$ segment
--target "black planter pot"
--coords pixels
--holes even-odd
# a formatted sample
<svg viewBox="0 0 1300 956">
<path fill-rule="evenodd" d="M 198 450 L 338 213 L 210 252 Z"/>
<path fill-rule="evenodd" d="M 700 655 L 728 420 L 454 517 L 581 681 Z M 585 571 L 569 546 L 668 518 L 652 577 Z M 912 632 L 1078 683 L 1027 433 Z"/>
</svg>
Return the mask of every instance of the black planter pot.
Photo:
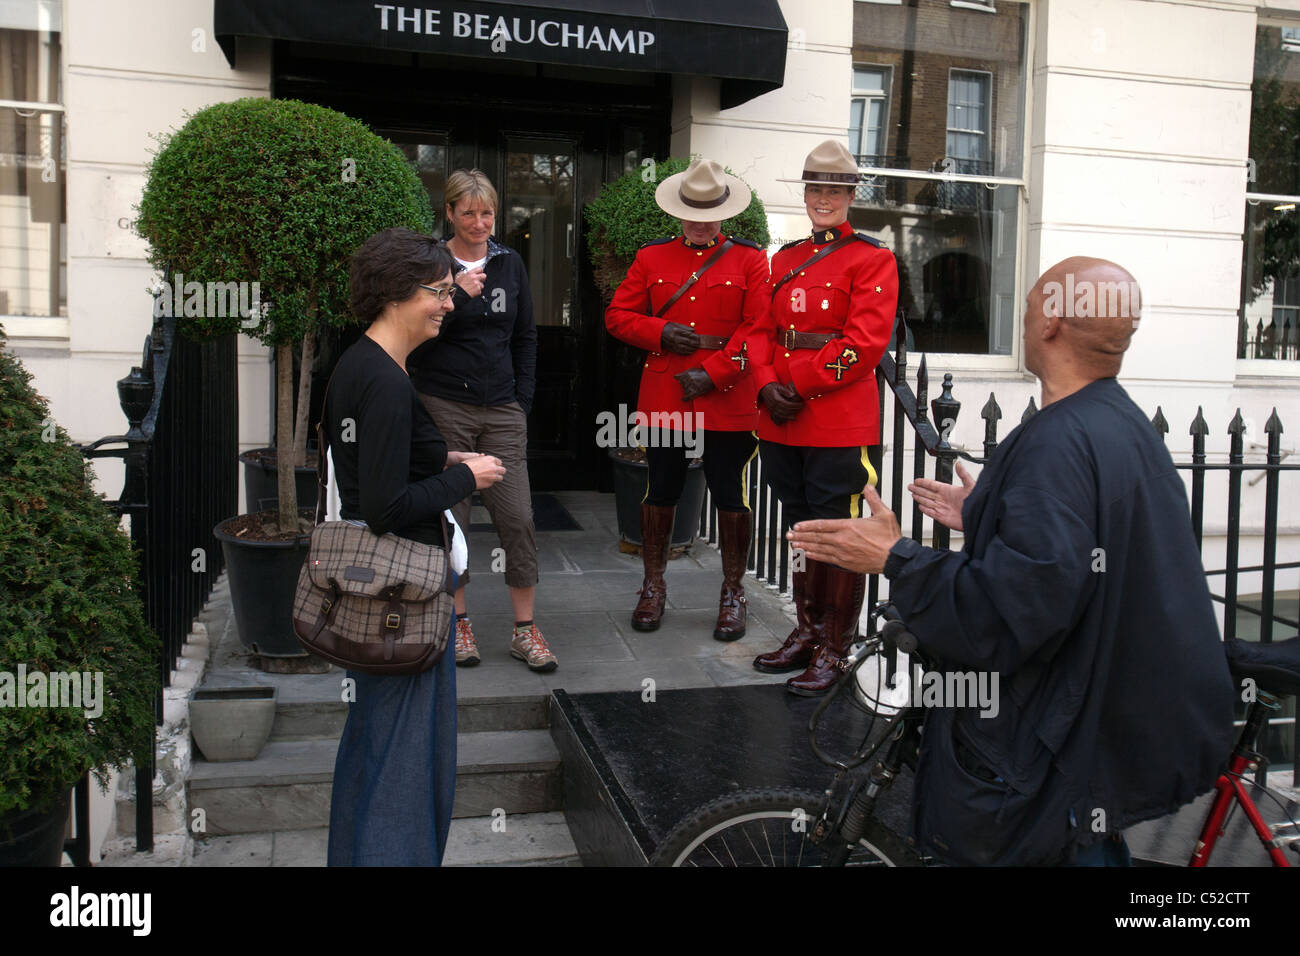
<svg viewBox="0 0 1300 956">
<path fill-rule="evenodd" d="M 645 461 L 629 461 L 619 457 L 617 449 L 610 449 L 608 454 L 613 465 L 614 487 L 619 532 L 624 541 L 639 547 L 642 542 L 640 512 L 641 503 L 646 494 L 648 466 Z M 690 546 L 698 532 L 706 487 L 702 461 L 696 460 L 689 465 L 682 495 L 678 503 L 671 540 L 672 548 Z"/>
<path fill-rule="evenodd" d="M 246 509 L 251 513 L 275 508 L 278 502 L 278 487 L 277 470 L 273 460 L 265 461 L 253 456 L 268 452 L 275 454 L 272 447 L 247 451 L 239 455 L 239 460 L 244 466 L 244 480 Z M 313 464 L 295 467 L 295 479 L 299 508 L 314 509 L 317 503 L 318 491 L 314 448 L 309 447 L 307 457 Z"/>
<path fill-rule="evenodd" d="M 235 519 L 228 519 L 214 527 L 213 534 L 221 543 L 230 585 L 232 604 L 240 640 L 247 649 L 262 656 L 305 659 L 310 657 L 298 642 L 292 630 L 293 601 L 300 572 L 308 552 L 310 537 L 304 534 L 291 541 L 256 541 L 234 536 L 226 531 L 224 526 Z M 310 521 L 314 515 L 304 508 L 299 514 Z"/>
<path fill-rule="evenodd" d="M 0 817 L 0 867 L 60 867 L 72 792 L 68 791 L 53 808 L 40 812 L 31 810 Z"/>
</svg>

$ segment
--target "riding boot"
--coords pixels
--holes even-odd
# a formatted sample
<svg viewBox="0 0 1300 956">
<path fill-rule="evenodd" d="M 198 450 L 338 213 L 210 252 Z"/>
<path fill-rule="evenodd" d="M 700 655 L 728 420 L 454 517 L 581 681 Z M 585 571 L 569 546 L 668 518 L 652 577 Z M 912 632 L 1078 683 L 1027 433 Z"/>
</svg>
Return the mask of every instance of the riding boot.
<svg viewBox="0 0 1300 956">
<path fill-rule="evenodd" d="M 659 628 L 666 600 L 666 585 L 664 579 L 676 509 L 676 506 L 659 506 L 642 503 L 641 510 L 642 551 L 644 578 L 637 605 L 632 615 L 631 623 L 633 628 L 640 631 L 652 631 Z"/>
<path fill-rule="evenodd" d="M 718 535 L 722 559 L 723 579 L 717 620 L 713 636 L 720 641 L 733 641 L 745 636 L 747 613 L 743 582 L 751 538 L 752 513 L 748 511 L 738 512 L 718 511 Z"/>
<path fill-rule="evenodd" d="M 764 673 L 784 673 L 805 668 L 812 659 L 815 649 L 809 614 L 809 598 L 808 579 L 818 563 L 810 559 L 805 559 L 806 570 L 792 572 L 792 594 L 797 616 L 797 624 L 778 650 L 757 656 L 753 662 L 754 668 Z"/>
<path fill-rule="evenodd" d="M 811 599 L 821 605 L 825 612 L 813 620 L 813 633 L 818 645 L 815 655 L 804 673 L 787 681 L 787 687 L 793 693 L 803 696 L 820 696 L 829 691 L 842 674 L 841 666 L 857 634 L 858 621 L 865 592 L 865 575 L 832 565 L 823 565 L 824 572 L 809 582 L 810 587 L 822 589 Z"/>
</svg>

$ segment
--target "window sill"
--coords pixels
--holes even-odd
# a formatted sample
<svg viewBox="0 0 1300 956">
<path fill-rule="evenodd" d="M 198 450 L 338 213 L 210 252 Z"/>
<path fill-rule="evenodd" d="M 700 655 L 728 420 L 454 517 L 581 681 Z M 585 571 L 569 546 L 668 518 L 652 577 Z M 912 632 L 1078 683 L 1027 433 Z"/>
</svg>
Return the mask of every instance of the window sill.
<svg viewBox="0 0 1300 956">
<path fill-rule="evenodd" d="M 6 336 L 11 340 L 34 338 L 67 340 L 69 336 L 69 321 L 67 317 L 0 316 L 0 324 L 3 328 Z"/>
<path fill-rule="evenodd" d="M 1235 366 L 1235 378 L 1238 383 L 1264 384 L 1269 380 L 1300 380 L 1300 361 L 1291 360 L 1237 359 Z"/>
</svg>

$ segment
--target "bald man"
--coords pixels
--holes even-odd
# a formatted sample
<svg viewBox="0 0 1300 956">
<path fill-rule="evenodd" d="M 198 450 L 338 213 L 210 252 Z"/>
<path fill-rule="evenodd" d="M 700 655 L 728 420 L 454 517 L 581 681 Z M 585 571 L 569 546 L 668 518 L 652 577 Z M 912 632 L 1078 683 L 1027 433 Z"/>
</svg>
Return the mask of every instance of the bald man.
<svg viewBox="0 0 1300 956">
<path fill-rule="evenodd" d="M 1130 825 L 1172 812 L 1209 789 L 1232 742 L 1232 687 L 1191 523 L 1185 488 L 1152 424 L 1115 380 L 1140 316 L 1140 293 L 1132 275 L 1113 262 L 1076 256 L 1044 272 L 1027 297 L 1024 331 L 1025 366 L 1041 380 L 1042 410 L 1005 437 L 975 482 L 959 467 L 960 488 L 920 479 L 909 487 L 924 512 L 965 535 L 961 552 L 929 549 L 901 535 L 895 518 L 868 486 L 869 519 L 800 522 L 789 536 L 810 558 L 889 578 L 890 595 L 935 671 L 976 675 L 999 699 L 973 707 L 951 695 L 926 712 L 913 809 L 914 831 L 923 850 L 948 863 L 1125 865 L 1130 859 L 1120 831 Z"/>
</svg>

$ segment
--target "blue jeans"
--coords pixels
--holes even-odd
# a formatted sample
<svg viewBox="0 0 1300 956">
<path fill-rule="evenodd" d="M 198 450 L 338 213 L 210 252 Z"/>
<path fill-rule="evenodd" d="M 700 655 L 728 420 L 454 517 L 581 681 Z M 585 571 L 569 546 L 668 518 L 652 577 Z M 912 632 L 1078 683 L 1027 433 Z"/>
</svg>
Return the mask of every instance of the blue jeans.
<svg viewBox="0 0 1300 956">
<path fill-rule="evenodd" d="M 1085 867 L 1129 867 L 1133 865 L 1129 849 L 1121 834 L 1117 833 L 1078 850 L 1073 861 L 1063 865 Z"/>
<path fill-rule="evenodd" d="M 339 745 L 333 779 L 328 856 L 329 866 L 439 866 L 445 851 L 454 801 L 456 769 L 456 700 L 453 616 L 447 650 L 434 668 L 411 676 L 378 676 L 347 670 L 346 675 L 355 691 Z"/>
</svg>

